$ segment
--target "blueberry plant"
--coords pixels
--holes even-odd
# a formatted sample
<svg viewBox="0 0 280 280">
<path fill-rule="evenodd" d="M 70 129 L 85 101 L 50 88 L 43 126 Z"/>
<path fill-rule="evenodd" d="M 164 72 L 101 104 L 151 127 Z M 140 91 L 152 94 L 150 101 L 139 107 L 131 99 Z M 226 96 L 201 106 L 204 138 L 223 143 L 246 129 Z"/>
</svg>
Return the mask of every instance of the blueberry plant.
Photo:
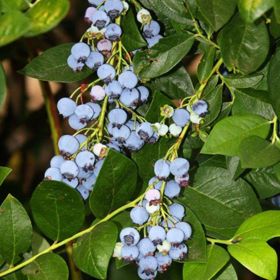
<svg viewBox="0 0 280 280">
<path fill-rule="evenodd" d="M 280 114 L 279 90 L 280 86 L 280 51 L 278 47 L 280 35 L 280 3 L 275 0 L 89 0 L 84 18 L 88 26 L 79 41 L 52 47 L 33 59 L 19 72 L 44 82 L 52 81 L 78 84 L 72 92 L 58 100 L 56 108 L 47 107 L 54 152 L 40 184 L 33 193 L 27 209 L 13 195 L 8 195 L 0 206 L 0 279 L 110 279 L 169 279 L 230 280 L 241 279 L 244 267 L 258 277 L 270 280 L 277 279 L 277 245 L 280 234 L 280 166 L 279 118 Z M 68 1 L 58 0 L 16 1 L 1 1 L 0 45 L 4 45 L 23 36 L 35 36 L 54 27 L 65 15 L 69 6 Z M 58 112 L 69 129 L 61 136 L 56 127 L 55 116 Z M 195 75 L 190 76 L 185 67 L 187 61 L 199 61 Z M 11 169 L 0 167 L 0 181 L 1 185 Z M 2 85 L 0 103 L 5 94 Z M 68 258 L 68 266 L 64 259 L 66 251 Z"/>
</svg>

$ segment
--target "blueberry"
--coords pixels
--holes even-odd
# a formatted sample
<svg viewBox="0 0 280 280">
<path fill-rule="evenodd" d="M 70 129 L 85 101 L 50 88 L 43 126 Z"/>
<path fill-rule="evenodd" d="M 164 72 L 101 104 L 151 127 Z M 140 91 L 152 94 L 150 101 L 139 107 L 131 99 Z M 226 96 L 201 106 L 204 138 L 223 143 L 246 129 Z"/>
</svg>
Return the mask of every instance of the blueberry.
<svg viewBox="0 0 280 280">
<path fill-rule="evenodd" d="M 78 177 L 78 180 L 79 178 L 81 182 L 85 182 L 86 178 L 87 180 L 92 174 L 93 176 L 93 172 L 89 171 L 86 171 L 81 168 L 79 168 L 79 173 L 77 177 Z"/>
<path fill-rule="evenodd" d="M 165 180 L 170 174 L 170 165 L 169 161 L 161 159 L 159 160 L 157 160 L 156 164 L 155 162 L 154 171 L 156 176 L 160 179 Z"/>
<path fill-rule="evenodd" d="M 80 149 L 82 144 L 83 145 L 87 140 L 87 137 L 85 135 L 81 134 L 77 134 L 76 136 L 75 134 L 75 137 L 78 141 L 80 145 Z M 82 148 L 85 149 L 85 148 L 86 147 Z"/>
<path fill-rule="evenodd" d="M 159 226 L 152 226 L 149 231 L 149 235 L 148 236 L 151 241 L 156 245 L 161 244 L 166 237 L 166 233 L 163 227 Z"/>
<path fill-rule="evenodd" d="M 119 16 L 122 12 L 124 8 L 124 7 L 121 1 L 119 0 L 107 0 L 104 5 L 104 9 L 110 17 L 113 20 Z"/>
<path fill-rule="evenodd" d="M 175 176 L 175 181 L 182 187 L 187 187 L 189 184 L 189 174 L 185 174 L 182 176 Z"/>
<path fill-rule="evenodd" d="M 64 135 L 62 136 L 61 136 L 58 142 L 58 147 L 61 153 L 66 156 L 70 156 L 77 152 L 79 148 L 79 143 L 77 139 L 74 136 L 70 135 Z"/>
<path fill-rule="evenodd" d="M 152 272 L 157 270 L 157 259 L 155 257 L 151 256 L 146 256 L 148 257 L 144 257 L 139 260 L 139 267 L 142 271 L 144 273 L 147 275 L 150 275 Z"/>
<path fill-rule="evenodd" d="M 126 124 L 126 126 L 128 126 L 129 127 L 131 131 L 136 131 L 138 126 L 139 126 L 139 123 L 137 121 L 133 120 L 129 120 Z"/>
<path fill-rule="evenodd" d="M 160 253 L 156 253 L 155 257 L 156 257 L 158 264 L 158 271 L 162 273 L 167 271 L 170 266 L 171 266 L 172 262 L 172 260 L 170 256 L 168 255 L 164 255 Z"/>
<path fill-rule="evenodd" d="M 184 244 L 180 244 L 179 246 L 173 247 L 171 249 L 169 253 L 169 256 L 174 260 L 180 261 L 184 260 L 185 256 L 186 257 L 188 250 L 187 246 Z"/>
<path fill-rule="evenodd" d="M 123 72 L 119 75 L 119 76 L 118 80 L 122 87 L 129 88 L 127 89 L 132 89 L 136 86 L 138 82 L 138 78 L 137 77 L 132 71 L 127 70 Z"/>
<path fill-rule="evenodd" d="M 57 155 L 53 157 L 50 162 L 50 166 L 54 168 L 60 168 L 61 164 L 64 162 L 64 158 L 60 155 Z"/>
<path fill-rule="evenodd" d="M 101 112 L 101 106 L 99 104 L 91 102 L 87 102 L 89 103 L 86 103 L 86 105 L 90 106 L 93 112 L 93 116 L 92 116 L 91 120 L 97 119 L 99 116 Z"/>
<path fill-rule="evenodd" d="M 123 246 L 121 252 L 121 257 L 126 261 L 131 262 L 137 259 L 137 258 L 139 254 L 139 248 L 138 250 L 137 246 Z"/>
<path fill-rule="evenodd" d="M 105 0 L 88 0 L 89 3 L 95 7 L 97 7 L 101 5 L 104 1 Z"/>
<path fill-rule="evenodd" d="M 62 176 L 60 172 L 60 169 L 53 167 L 47 169 L 44 175 L 45 179 L 50 180 L 60 181 L 62 180 Z"/>
<path fill-rule="evenodd" d="M 180 192 L 181 189 L 178 183 L 177 183 L 173 180 L 169 181 L 168 181 L 165 187 L 164 193 L 167 197 L 172 199 L 178 196 Z"/>
<path fill-rule="evenodd" d="M 71 53 L 75 60 L 76 58 L 77 62 L 85 62 L 89 56 L 91 52 L 90 48 L 86 43 L 80 42 L 75 44 L 74 44 L 71 49 Z"/>
<path fill-rule="evenodd" d="M 102 65 L 103 65 L 104 61 L 104 58 L 102 54 L 98 52 L 94 51 L 92 52 L 91 52 L 85 63 L 86 64 L 88 68 L 95 70 Z"/>
<path fill-rule="evenodd" d="M 121 149 L 119 145 L 120 144 L 114 141 L 112 141 L 108 143 L 107 146 L 112 149 L 119 152 L 121 151 Z"/>
<path fill-rule="evenodd" d="M 172 136 L 177 137 L 181 134 L 182 131 L 182 127 L 178 126 L 175 124 L 171 124 L 169 127 L 169 131 Z"/>
<path fill-rule="evenodd" d="M 94 186 L 96 182 L 96 177 L 93 173 L 92 175 L 84 180 L 83 184 L 84 188 L 85 188 L 90 191 L 92 191 Z"/>
<path fill-rule="evenodd" d="M 105 27 L 110 23 L 110 19 L 106 13 L 106 12 L 99 10 L 97 10 L 93 15 L 91 19 L 92 20 L 92 24 L 95 26 L 99 29 L 101 29 Z"/>
<path fill-rule="evenodd" d="M 96 12 L 96 8 L 92 7 L 88 7 L 86 10 L 84 18 L 85 18 L 85 19 L 88 23 L 92 23 L 92 17 L 95 12 Z"/>
<path fill-rule="evenodd" d="M 171 162 L 170 165 L 170 172 L 175 176 L 182 176 L 188 173 L 190 165 L 187 159 L 181 158 L 177 158 Z"/>
<path fill-rule="evenodd" d="M 64 116 L 62 117 L 68 117 L 73 114 L 77 106 L 77 105 L 72 99 L 68 98 L 65 97 L 65 98 L 60 99 L 57 104 L 57 107 L 60 114 Z"/>
<path fill-rule="evenodd" d="M 160 35 L 157 35 L 150 38 L 145 38 L 147 39 L 148 47 L 149 48 L 151 48 L 157 44 L 160 40 L 160 39 L 164 38 Z"/>
<path fill-rule="evenodd" d="M 146 272 L 141 269 L 141 267 L 139 267 L 137 271 L 138 273 L 139 278 L 145 280 L 154 280 L 157 275 L 157 270 L 152 271 L 148 271 Z"/>
<path fill-rule="evenodd" d="M 93 111 L 89 105 L 85 104 L 80 104 L 82 105 L 78 105 L 75 110 L 75 114 L 82 123 L 88 122 L 92 118 L 93 114 Z"/>
<path fill-rule="evenodd" d="M 144 145 L 144 141 L 140 138 L 139 139 L 138 133 L 137 135 L 135 131 L 132 131 L 129 136 L 125 141 L 124 146 L 131 151 L 136 151 L 140 150 L 143 146 Z"/>
<path fill-rule="evenodd" d="M 184 109 L 176 109 L 173 114 L 172 118 L 175 124 L 181 127 L 183 127 L 188 123 L 190 119 L 190 115 L 188 111 Z"/>
<path fill-rule="evenodd" d="M 277 195 L 271 198 L 271 200 L 272 204 L 277 207 L 280 207 L 280 195 Z"/>
<path fill-rule="evenodd" d="M 152 241 L 149 238 L 145 238 L 140 240 L 137 246 L 139 250 L 139 251 L 142 255 L 146 257 L 147 256 L 152 256 L 156 249 L 156 248 Z"/>
<path fill-rule="evenodd" d="M 158 190 L 154 189 L 152 189 L 148 190 L 145 194 L 145 199 L 150 202 L 153 201 L 155 202 L 156 201 L 160 200 L 161 196 L 161 194 Z"/>
<path fill-rule="evenodd" d="M 181 229 L 184 233 L 184 240 L 188 240 L 191 237 L 192 233 L 192 227 L 190 226 L 191 225 L 185 222 L 180 222 L 178 223 L 174 226 L 177 226 L 175 227 Z"/>
<path fill-rule="evenodd" d="M 122 109 L 117 109 L 119 108 L 115 109 L 114 109 L 109 112 L 108 117 L 109 121 L 115 126 L 120 125 L 126 124 L 125 123 L 127 120 L 127 113 Z"/>
<path fill-rule="evenodd" d="M 98 68 L 97 73 L 98 78 L 102 80 L 106 83 L 110 83 L 114 78 L 116 74 L 114 67 L 108 64 L 104 64 Z"/>
<path fill-rule="evenodd" d="M 95 161 L 95 157 L 93 153 L 89 151 L 85 150 L 87 151 L 82 151 L 77 154 L 75 161 L 77 165 L 81 168 L 86 171 L 93 171 Z"/>
<path fill-rule="evenodd" d="M 153 144 L 157 142 L 159 138 L 159 136 L 157 132 L 154 132 L 152 136 L 148 139 L 148 142 L 149 144 Z"/>
<path fill-rule="evenodd" d="M 194 112 L 201 117 L 206 115 L 206 114 L 208 111 L 208 104 L 203 100 L 199 100 L 193 104 L 192 107 L 193 112 Z"/>
<path fill-rule="evenodd" d="M 140 87 L 137 87 L 138 92 L 139 90 L 141 103 L 145 103 L 148 100 L 149 96 L 149 91 L 146 87 L 142 86 L 138 86 Z"/>
<path fill-rule="evenodd" d="M 153 20 L 149 23 L 150 24 L 144 25 L 143 32 L 145 37 L 148 38 L 149 38 L 159 35 L 160 31 L 160 27 L 159 23 Z"/>
<path fill-rule="evenodd" d="M 183 242 L 185 235 L 184 237 L 184 233 L 181 229 L 177 228 L 173 228 L 169 229 L 166 235 L 166 237 L 167 241 L 171 243 L 172 245 L 175 244 L 181 244 L 179 243 Z"/>
<path fill-rule="evenodd" d="M 77 178 L 69 179 L 65 178 L 61 181 L 63 182 L 72 188 L 76 188 L 78 186 L 79 182 Z"/>
<path fill-rule="evenodd" d="M 146 142 L 148 142 L 151 137 L 153 136 L 154 132 L 152 127 L 150 123 L 148 122 L 144 122 L 142 123 L 137 127 L 136 132 L 140 138 Z"/>
<path fill-rule="evenodd" d="M 89 194 L 89 190 L 84 187 L 85 186 L 79 185 L 77 188 L 77 190 L 81 195 L 84 200 L 86 200 L 89 196 L 90 192 Z"/>
<path fill-rule="evenodd" d="M 126 227 L 128 228 L 124 228 L 120 233 L 120 239 L 123 244 L 129 246 L 135 246 L 139 242 L 140 238 L 139 232 L 135 229 L 131 227 Z"/>
<path fill-rule="evenodd" d="M 139 105 L 140 99 L 140 94 L 138 90 L 134 88 L 135 89 L 129 90 L 131 89 L 124 89 L 121 94 L 120 98 L 120 102 L 124 104 L 124 105 L 133 109 L 134 109 Z"/>
<path fill-rule="evenodd" d="M 94 102 L 95 101 L 102 101 L 105 97 L 105 92 L 104 88 L 98 85 L 94 85 L 96 86 L 93 86 L 91 90 L 90 95 Z"/>
<path fill-rule="evenodd" d="M 106 39 L 104 39 L 100 40 L 97 44 L 97 49 L 101 52 L 105 54 L 110 52 L 112 49 L 112 44 L 110 40 Z"/>
<path fill-rule="evenodd" d="M 105 91 L 108 96 L 114 98 L 118 98 L 121 94 L 123 89 L 122 88 L 119 82 L 115 80 L 114 80 L 108 84 L 105 88 Z"/>
<path fill-rule="evenodd" d="M 130 212 L 130 217 L 133 222 L 134 223 L 139 225 L 143 225 L 148 220 L 149 216 L 149 215 L 145 208 L 144 207 L 136 206 Z"/>
<path fill-rule="evenodd" d="M 72 179 L 78 176 L 79 170 L 79 169 L 75 162 L 71 160 L 67 160 L 63 162 L 60 167 L 60 171 L 63 176 L 68 179 Z"/>
<path fill-rule="evenodd" d="M 98 176 L 103 165 L 104 161 L 104 159 L 103 159 L 101 160 L 100 160 L 95 164 L 94 173 L 96 177 Z"/>
<path fill-rule="evenodd" d="M 82 71 L 83 67 L 84 67 L 84 63 L 83 62 L 79 62 L 75 59 L 73 55 L 70 55 L 67 60 L 67 63 L 70 68 L 74 71 L 77 72 Z"/>
<path fill-rule="evenodd" d="M 116 141 L 118 141 L 120 143 L 125 143 L 125 142 L 129 137 L 131 132 L 129 128 L 127 126 L 123 125 L 119 126 L 121 127 L 114 127 L 112 131 L 112 135 Z"/>
<path fill-rule="evenodd" d="M 185 210 L 183 206 L 177 203 L 173 203 L 173 204 L 169 206 L 169 211 L 171 215 L 179 219 L 180 220 L 182 220 L 185 215 Z"/>
<path fill-rule="evenodd" d="M 74 114 L 69 117 L 68 122 L 70 127 L 75 130 L 79 130 L 87 126 L 86 122 L 81 122 L 81 120 L 77 117 L 78 116 Z"/>
<path fill-rule="evenodd" d="M 108 25 L 105 32 L 105 37 L 110 40 L 112 41 L 116 41 L 120 38 L 122 34 L 122 30 L 120 26 L 116 24 L 112 23 Z"/>
</svg>

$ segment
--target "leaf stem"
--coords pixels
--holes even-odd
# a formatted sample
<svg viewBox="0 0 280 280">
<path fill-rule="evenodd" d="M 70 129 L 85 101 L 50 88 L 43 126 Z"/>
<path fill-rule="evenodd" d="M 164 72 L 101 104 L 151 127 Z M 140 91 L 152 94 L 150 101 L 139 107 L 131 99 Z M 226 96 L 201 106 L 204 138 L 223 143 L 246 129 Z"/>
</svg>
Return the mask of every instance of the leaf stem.
<svg viewBox="0 0 280 280">
<path fill-rule="evenodd" d="M 216 239 L 208 237 L 207 236 L 207 241 L 211 243 L 212 244 L 216 244 L 219 243 L 217 244 L 231 245 L 235 243 L 231 240 L 224 240 Z"/>
<path fill-rule="evenodd" d="M 99 132 L 98 135 L 100 142 L 103 136 L 104 124 L 104 122 L 107 108 L 108 100 L 108 96 L 106 95 L 105 97 L 102 105 L 102 109 L 98 123 L 98 128 Z"/>
</svg>

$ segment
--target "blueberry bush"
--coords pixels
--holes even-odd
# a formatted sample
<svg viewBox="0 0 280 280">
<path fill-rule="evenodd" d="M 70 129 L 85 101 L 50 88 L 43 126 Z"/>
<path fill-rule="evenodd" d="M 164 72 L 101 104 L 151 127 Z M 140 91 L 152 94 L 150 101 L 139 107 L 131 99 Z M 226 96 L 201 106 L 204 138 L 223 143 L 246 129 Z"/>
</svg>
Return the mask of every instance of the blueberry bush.
<svg viewBox="0 0 280 280">
<path fill-rule="evenodd" d="M 21 75 L 39 79 L 44 96 L 54 153 L 30 199 L 23 204 L 10 193 L 0 206 L 0 279 L 54 280 L 105 279 L 113 280 L 124 279 L 227 280 L 244 279 L 245 270 L 257 279 L 279 280 L 277 251 L 279 251 L 280 223 L 280 142 L 279 137 L 280 89 L 280 3 L 275 0 L 88 0 L 84 16 L 87 27 L 80 35 L 80 40 L 53 46 L 40 53 L 30 46 L 29 62 L 19 71 Z M 51 31 L 67 15 L 70 4 L 67 0 L 1 0 L 0 5 L 0 47 Z M 59 97 L 56 106 L 49 86 L 50 82 L 69 84 L 73 90 Z M 6 96 L 5 74 L 1 67 L 0 76 L 0 105 L 4 103 Z M 0 185 L 13 170 L 8 167 L 0 167 Z M 190 75 L 186 68 L 190 61 L 196 61 L 197 67 Z M 61 134 L 58 123 L 65 123 L 65 132 Z"/>
</svg>

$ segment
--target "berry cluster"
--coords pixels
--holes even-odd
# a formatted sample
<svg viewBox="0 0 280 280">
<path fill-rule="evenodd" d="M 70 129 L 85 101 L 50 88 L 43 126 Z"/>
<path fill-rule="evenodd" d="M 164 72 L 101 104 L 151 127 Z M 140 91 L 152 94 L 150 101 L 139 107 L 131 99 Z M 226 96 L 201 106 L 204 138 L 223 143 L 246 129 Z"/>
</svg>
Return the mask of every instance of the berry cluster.
<svg viewBox="0 0 280 280">
<path fill-rule="evenodd" d="M 161 273 L 166 271 L 173 261 L 182 261 L 187 255 L 188 249 L 185 243 L 192 235 L 192 229 L 189 223 L 183 221 L 185 214 L 185 210 L 183 206 L 177 203 L 173 203 L 171 200 L 179 195 L 181 187 L 186 187 L 188 184 L 188 179 L 189 161 L 183 158 L 176 158 L 170 162 L 164 159 L 158 160 L 155 165 L 154 170 L 156 176 L 150 180 L 148 189 L 145 193 L 141 202 L 131 210 L 130 215 L 132 222 L 138 226 L 138 228 L 129 227 L 122 230 L 120 234 L 120 242 L 115 245 L 114 256 L 127 262 L 135 262 L 138 266 L 138 274 L 141 279 L 154 279 L 159 271 Z M 144 238 L 140 238 L 140 229 L 144 232 Z M 175 180 L 169 178 L 173 176 Z"/>
</svg>

